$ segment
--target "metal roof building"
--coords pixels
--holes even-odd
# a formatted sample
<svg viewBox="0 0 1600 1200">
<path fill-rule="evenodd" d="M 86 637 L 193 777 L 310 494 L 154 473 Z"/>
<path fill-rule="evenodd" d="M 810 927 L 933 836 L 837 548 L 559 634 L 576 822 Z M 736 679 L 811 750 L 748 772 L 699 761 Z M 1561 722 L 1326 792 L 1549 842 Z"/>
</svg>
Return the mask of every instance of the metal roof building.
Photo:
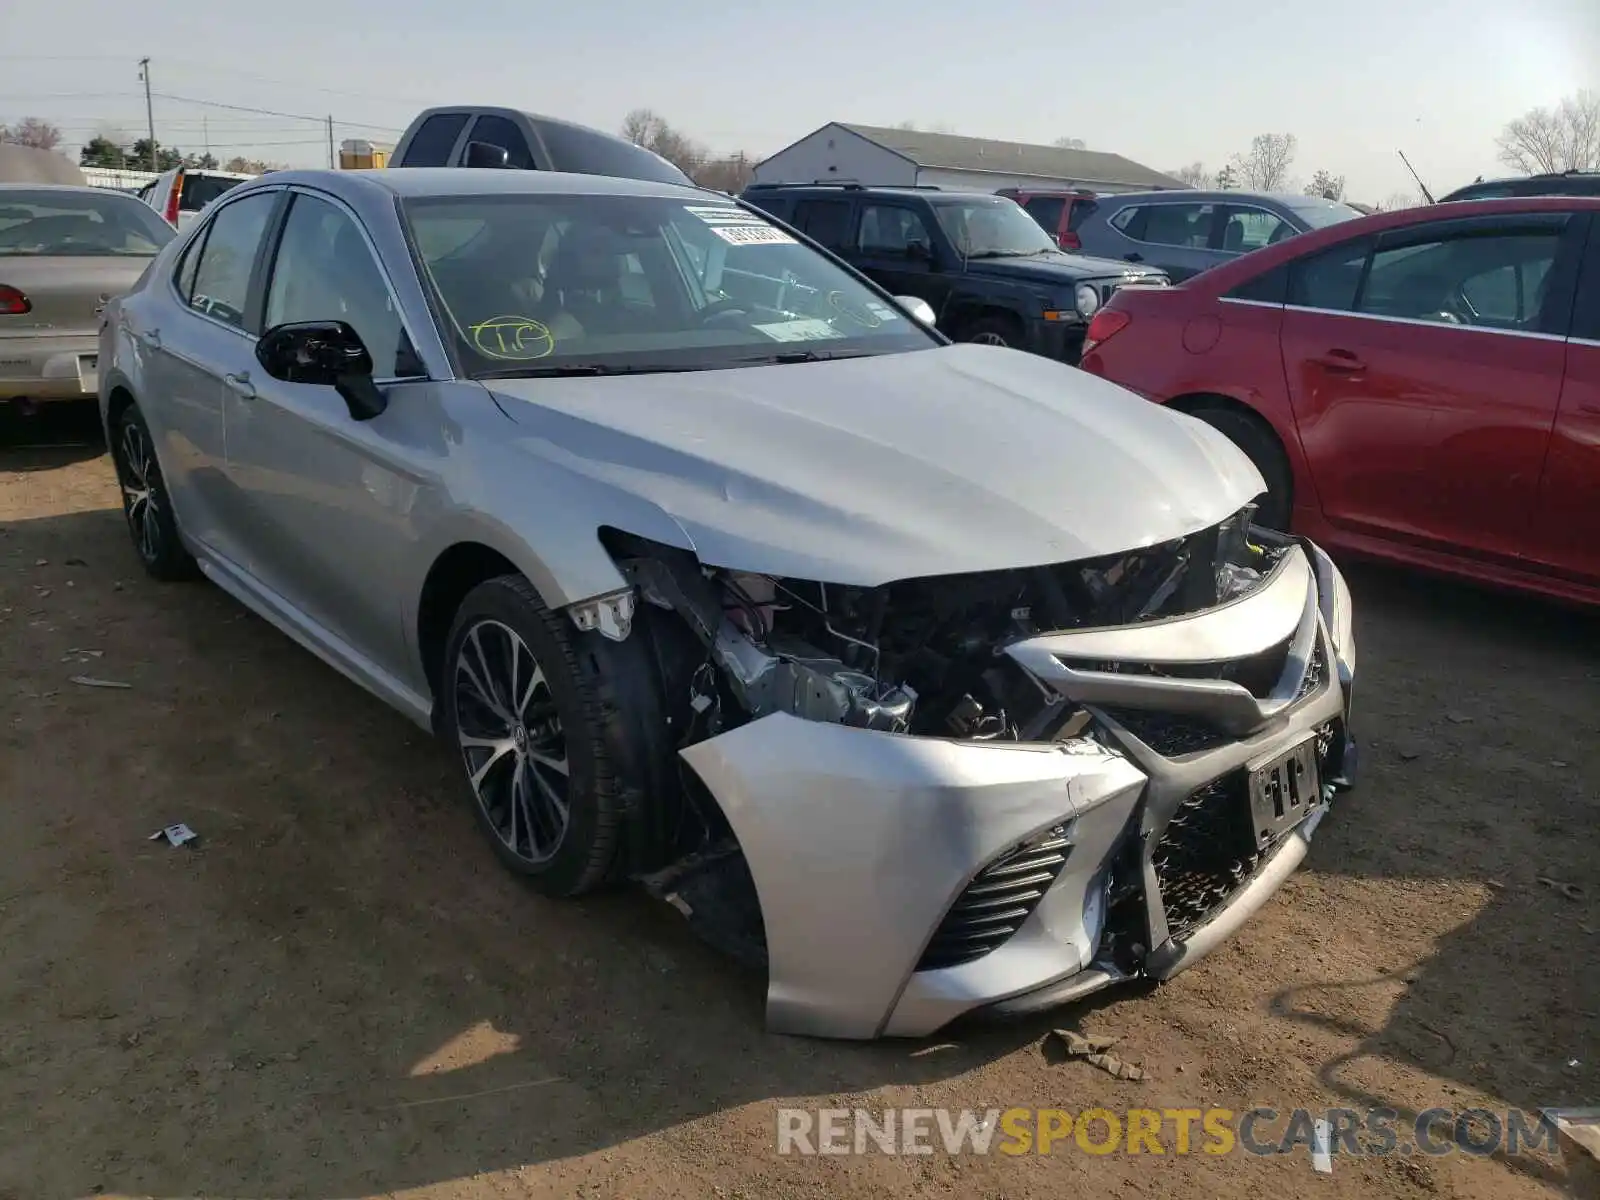
<svg viewBox="0 0 1600 1200">
<path fill-rule="evenodd" d="M 1181 181 L 1113 153 L 1036 145 L 921 131 L 832 122 L 764 160 L 753 171 L 756 183 L 855 182 L 878 186 L 931 186 L 992 192 L 1004 187 L 1033 188 L 1073 187 L 1112 193 L 1186 187 Z"/>
</svg>

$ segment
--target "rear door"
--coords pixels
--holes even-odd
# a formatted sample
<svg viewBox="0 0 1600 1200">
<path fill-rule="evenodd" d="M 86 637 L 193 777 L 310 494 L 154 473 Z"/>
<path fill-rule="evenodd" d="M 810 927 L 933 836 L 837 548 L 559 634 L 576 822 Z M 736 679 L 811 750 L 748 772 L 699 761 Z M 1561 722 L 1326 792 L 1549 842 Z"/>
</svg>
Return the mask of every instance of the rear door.
<svg viewBox="0 0 1600 1200">
<path fill-rule="evenodd" d="M 1589 214 L 1588 250 L 1578 277 L 1571 334 L 1567 344 L 1564 382 L 1540 489 L 1539 502 L 1530 541 L 1530 555 L 1537 564 L 1553 572 L 1600 585 L 1600 220 Z"/>
<path fill-rule="evenodd" d="M 249 308 L 251 285 L 268 225 L 282 192 L 277 189 L 257 192 L 219 206 L 199 235 L 187 247 L 171 280 L 156 282 L 164 301 L 140 312 L 141 325 L 133 331 L 148 355 L 145 386 L 151 394 L 138 398 L 153 414 L 159 456 L 184 533 L 233 563 L 244 561 L 237 531 L 237 505 L 226 474 L 226 441 L 223 410 L 224 378 L 253 364 L 254 333 Z"/>
<path fill-rule="evenodd" d="M 1571 252 L 1568 214 L 1542 213 L 1437 221 L 1337 244 L 1298 261 L 1292 269 L 1282 335 L 1284 366 L 1305 453 L 1327 520 L 1360 534 L 1511 561 L 1523 555 L 1562 381 L 1566 347 L 1560 327 L 1570 300 L 1557 297 L 1558 263 Z"/>
<path fill-rule="evenodd" d="M 1191 277 L 1226 257 L 1211 247 L 1219 205 L 1212 203 L 1155 201 L 1122 209 L 1107 222 L 1120 243 L 1114 255 L 1131 262 L 1148 264 L 1165 270 L 1174 282 Z M 1103 253 L 1098 247 L 1085 247 L 1093 253 Z"/>
</svg>

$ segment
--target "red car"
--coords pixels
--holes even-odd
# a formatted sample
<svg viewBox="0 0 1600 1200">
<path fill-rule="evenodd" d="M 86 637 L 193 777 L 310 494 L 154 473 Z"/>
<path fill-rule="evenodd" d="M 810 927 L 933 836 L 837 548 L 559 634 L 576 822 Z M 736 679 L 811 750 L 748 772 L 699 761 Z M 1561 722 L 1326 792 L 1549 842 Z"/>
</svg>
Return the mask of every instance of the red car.
<svg viewBox="0 0 1600 1200">
<path fill-rule="evenodd" d="M 1269 485 L 1259 520 L 1306 534 L 1326 547 L 1590 604 L 1600 604 L 1600 198 L 1547 197 L 1441 204 L 1353 220 L 1248 254 L 1167 289 L 1120 289 L 1090 323 L 1081 366 L 1085 369 L 1214 424 L 1248 453 Z"/>
</svg>

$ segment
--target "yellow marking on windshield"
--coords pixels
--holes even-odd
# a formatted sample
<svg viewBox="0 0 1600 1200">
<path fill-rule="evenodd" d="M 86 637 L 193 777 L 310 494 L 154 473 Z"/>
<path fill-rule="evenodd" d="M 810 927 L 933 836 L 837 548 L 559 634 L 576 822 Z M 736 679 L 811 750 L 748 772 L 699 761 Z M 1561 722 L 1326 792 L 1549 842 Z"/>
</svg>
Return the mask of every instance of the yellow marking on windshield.
<svg viewBox="0 0 1600 1200">
<path fill-rule="evenodd" d="M 486 357 L 512 361 L 528 361 L 549 356 L 554 350 L 555 340 L 549 328 L 541 322 L 525 316 L 502 315 L 468 326 L 475 348 Z"/>
</svg>

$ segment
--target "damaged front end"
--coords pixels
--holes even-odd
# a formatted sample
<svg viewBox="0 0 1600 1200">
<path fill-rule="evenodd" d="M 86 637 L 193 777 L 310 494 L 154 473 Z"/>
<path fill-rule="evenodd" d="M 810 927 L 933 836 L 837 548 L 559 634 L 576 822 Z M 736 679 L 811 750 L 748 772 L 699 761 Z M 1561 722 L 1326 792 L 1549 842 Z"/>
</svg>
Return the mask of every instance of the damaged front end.
<svg viewBox="0 0 1600 1200">
<path fill-rule="evenodd" d="M 769 971 L 769 1024 L 777 1030 L 846 1037 L 925 1034 L 975 1009 L 1012 1014 L 1057 1004 L 1126 978 L 1171 976 L 1233 932 L 1297 864 L 1335 786 L 1346 781 L 1348 704 L 1354 669 L 1349 597 L 1334 565 L 1312 544 L 1254 529 L 1248 508 L 1215 526 L 1167 543 L 1093 561 L 853 587 L 708 567 L 686 552 L 618 534 L 607 543 L 633 588 L 572 617 L 614 639 L 646 625 L 684 774 L 684 801 L 655 839 L 667 867 L 647 873 L 646 886 L 676 904 L 707 939 Z"/>
</svg>

